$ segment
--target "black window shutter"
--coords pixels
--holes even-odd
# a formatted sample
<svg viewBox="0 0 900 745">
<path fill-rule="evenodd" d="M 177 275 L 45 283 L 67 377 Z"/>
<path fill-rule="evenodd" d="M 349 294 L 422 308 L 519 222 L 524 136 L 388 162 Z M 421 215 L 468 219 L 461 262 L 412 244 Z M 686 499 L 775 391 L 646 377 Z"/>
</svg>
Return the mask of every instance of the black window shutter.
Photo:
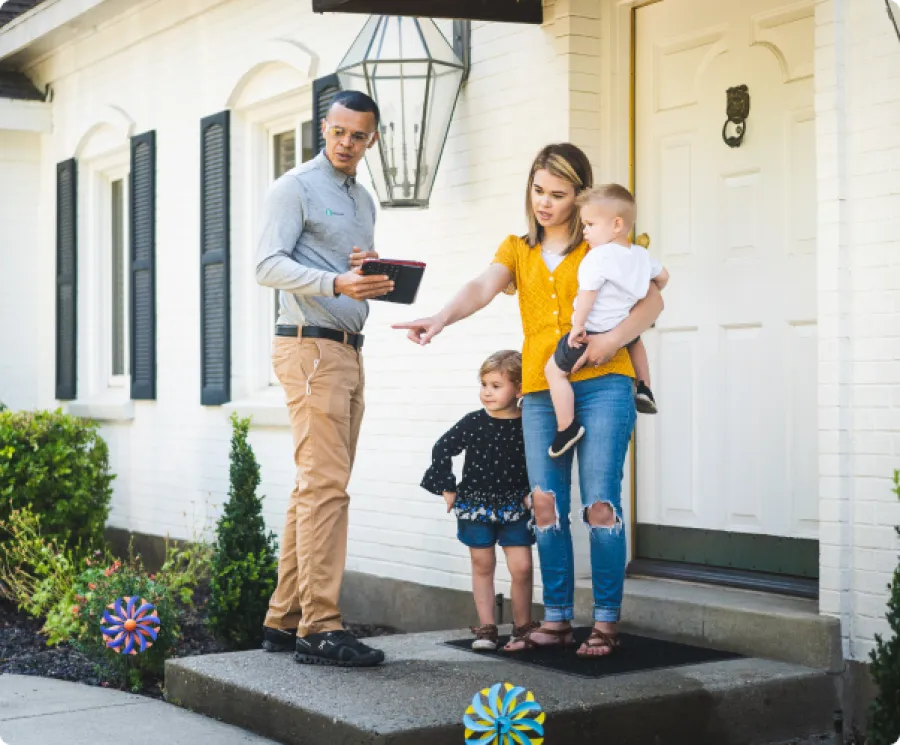
<svg viewBox="0 0 900 745">
<path fill-rule="evenodd" d="M 320 122 L 325 119 L 334 97 L 341 90 L 337 74 L 332 74 L 318 79 L 313 82 L 313 104 L 312 108 L 314 121 L 315 142 L 316 154 L 322 151 L 325 145 Z"/>
<path fill-rule="evenodd" d="M 201 120 L 201 330 L 202 378 L 201 401 L 202 405 L 220 405 L 230 401 L 231 353 L 230 308 L 230 118 L 227 110 Z"/>
<path fill-rule="evenodd" d="M 156 398 L 156 314 L 155 281 L 156 205 L 156 143 L 155 130 L 131 138 L 130 208 L 130 252 L 131 274 L 130 312 L 131 345 L 130 349 L 131 399 L 152 400 Z"/>
<path fill-rule="evenodd" d="M 56 266 L 56 399 L 61 400 L 72 400 L 76 399 L 77 379 L 77 166 L 74 158 L 57 164 Z"/>
</svg>

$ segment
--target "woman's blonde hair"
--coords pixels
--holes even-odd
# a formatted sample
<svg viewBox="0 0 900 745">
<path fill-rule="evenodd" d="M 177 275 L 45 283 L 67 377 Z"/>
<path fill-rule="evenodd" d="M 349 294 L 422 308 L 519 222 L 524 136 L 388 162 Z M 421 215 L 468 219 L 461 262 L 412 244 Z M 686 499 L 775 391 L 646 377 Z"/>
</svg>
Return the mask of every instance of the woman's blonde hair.
<svg viewBox="0 0 900 745">
<path fill-rule="evenodd" d="M 570 143 L 550 144 L 542 149 L 533 162 L 530 173 L 526 190 L 526 217 L 528 225 L 527 243 L 533 247 L 542 242 L 544 237 L 544 230 L 539 224 L 534 213 L 531 194 L 536 173 L 540 170 L 546 170 L 553 175 L 566 181 L 574 187 L 576 198 L 583 190 L 593 187 L 593 173 L 589 159 L 581 149 Z M 573 206 L 572 214 L 569 223 L 569 242 L 563 254 L 567 254 L 583 242 L 583 227 L 578 209 Z"/>
<path fill-rule="evenodd" d="M 522 358 L 520 352 L 512 350 L 501 350 L 491 355 L 482 365 L 479 371 L 479 379 L 483 379 L 485 375 L 494 372 L 499 372 L 511 381 L 517 387 L 521 386 L 522 378 Z"/>
</svg>

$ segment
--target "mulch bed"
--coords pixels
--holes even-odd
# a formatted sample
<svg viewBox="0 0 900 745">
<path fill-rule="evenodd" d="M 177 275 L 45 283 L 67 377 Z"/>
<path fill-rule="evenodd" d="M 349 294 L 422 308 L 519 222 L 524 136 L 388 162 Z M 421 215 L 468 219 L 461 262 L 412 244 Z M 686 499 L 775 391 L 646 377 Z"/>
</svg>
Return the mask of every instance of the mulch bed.
<svg viewBox="0 0 900 745">
<path fill-rule="evenodd" d="M 112 687 L 96 663 L 68 644 L 48 646 L 40 632 L 42 621 L 31 618 L 0 598 L 0 674 L 34 675 L 97 686 Z M 173 656 L 182 657 L 226 652 L 228 648 L 210 634 L 205 624 L 201 599 L 200 610 L 186 615 L 182 621 L 182 637 Z M 348 623 L 347 627 L 359 637 L 383 636 L 398 633 L 395 629 L 386 626 L 356 623 Z M 163 697 L 163 681 L 156 681 L 137 693 L 159 699 Z"/>
</svg>

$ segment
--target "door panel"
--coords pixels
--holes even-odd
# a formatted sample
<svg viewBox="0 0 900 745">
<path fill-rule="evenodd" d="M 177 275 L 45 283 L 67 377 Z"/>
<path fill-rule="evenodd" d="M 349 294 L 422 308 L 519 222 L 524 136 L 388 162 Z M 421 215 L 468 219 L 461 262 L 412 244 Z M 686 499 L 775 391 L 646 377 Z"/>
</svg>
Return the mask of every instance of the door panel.
<svg viewBox="0 0 900 745">
<path fill-rule="evenodd" d="M 665 311 L 655 329 L 645 335 L 660 412 L 657 416 L 639 416 L 637 435 L 637 522 L 644 525 L 808 539 L 817 537 L 816 314 L 816 194 L 813 96 L 814 4 L 776 0 L 665 0 L 636 10 L 635 177 L 639 232 L 651 236 L 650 250 L 671 272 Z M 723 141 L 727 89 L 747 84 L 751 102 L 742 146 L 730 147 Z"/>
</svg>

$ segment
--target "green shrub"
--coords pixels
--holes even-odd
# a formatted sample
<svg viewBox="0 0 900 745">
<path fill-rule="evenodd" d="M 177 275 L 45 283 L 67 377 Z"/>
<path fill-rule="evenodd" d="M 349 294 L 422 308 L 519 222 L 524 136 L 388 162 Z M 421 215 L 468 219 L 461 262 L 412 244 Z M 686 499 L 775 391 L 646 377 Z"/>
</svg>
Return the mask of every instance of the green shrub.
<svg viewBox="0 0 900 745">
<path fill-rule="evenodd" d="M 893 633 L 890 640 L 884 641 L 881 635 L 875 634 L 876 647 L 870 654 L 872 677 L 878 689 L 878 693 L 871 707 L 871 722 L 869 728 L 867 741 L 869 745 L 894 745 L 900 738 L 900 564 L 894 571 L 892 581 L 888 586 L 890 593 L 886 617 Z M 894 471 L 894 493 L 900 500 L 900 471 Z M 900 527 L 895 527 L 896 532 L 900 537 Z"/>
<path fill-rule="evenodd" d="M 60 603 L 71 606 L 78 569 L 78 564 L 72 553 L 52 538 L 48 538 L 43 535 L 40 518 L 26 508 L 12 509 L 6 518 L 0 518 L 0 543 L 4 547 L 0 555 L 0 594 L 15 603 L 29 615 L 39 618 L 45 617 Z M 49 632 L 52 644 L 70 637 L 71 629 L 67 629 L 62 636 Z"/>
<path fill-rule="evenodd" d="M 21 412 L 1 411 L 0 416 L 0 520 L 8 518 L 12 509 L 26 507 L 39 516 L 45 537 L 54 539 L 69 548 L 84 553 L 105 546 L 103 535 L 112 493 L 111 484 L 114 477 L 109 470 L 107 443 L 99 436 L 96 423 L 67 415 L 60 412 Z"/>
<path fill-rule="evenodd" d="M 260 469 L 248 441 L 250 420 L 231 415 L 232 428 L 229 498 L 217 526 L 217 536 L 211 574 L 211 593 L 209 605 L 209 624 L 216 635 L 238 649 L 256 647 L 261 641 L 262 626 L 270 597 L 277 583 L 277 548 L 273 534 L 266 531 L 262 513 L 262 502 L 255 492 L 260 482 Z"/>
<path fill-rule="evenodd" d="M 165 659 L 169 656 L 180 637 L 180 612 L 167 587 L 153 575 L 148 576 L 138 558 L 131 558 L 124 563 L 118 560 L 107 566 L 92 566 L 81 574 L 76 582 L 74 604 L 64 611 L 81 619 L 83 623 L 75 641 L 77 648 L 100 663 L 101 667 L 121 686 L 140 691 L 148 680 L 159 680 L 163 676 Z M 146 651 L 132 655 L 125 655 L 108 648 L 102 630 L 103 612 L 118 599 L 136 597 L 154 605 L 159 622 L 158 638 Z"/>
<path fill-rule="evenodd" d="M 166 558 L 156 578 L 167 587 L 172 597 L 187 609 L 193 608 L 196 590 L 210 578 L 214 548 L 203 540 L 196 540 L 191 543 L 166 542 Z"/>
</svg>

